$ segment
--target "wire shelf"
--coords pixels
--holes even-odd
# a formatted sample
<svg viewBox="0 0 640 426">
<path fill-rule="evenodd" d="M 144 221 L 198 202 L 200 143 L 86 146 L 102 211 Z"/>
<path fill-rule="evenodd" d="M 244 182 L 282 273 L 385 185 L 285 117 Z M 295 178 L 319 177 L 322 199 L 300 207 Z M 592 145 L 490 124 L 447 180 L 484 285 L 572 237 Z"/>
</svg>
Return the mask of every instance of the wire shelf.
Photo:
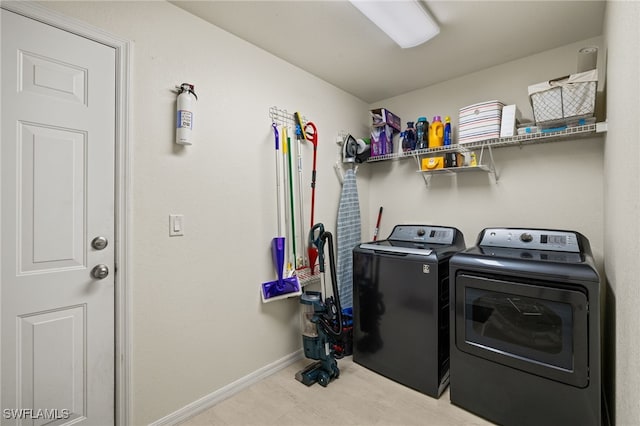
<svg viewBox="0 0 640 426">
<path fill-rule="evenodd" d="M 301 287 L 312 284 L 320 282 L 320 277 L 319 266 L 316 264 L 313 275 L 311 272 L 311 268 L 307 267 L 296 270 L 296 274 Z"/>
<path fill-rule="evenodd" d="M 438 174 L 450 175 L 452 176 L 458 173 L 469 172 L 491 172 L 493 171 L 489 166 L 485 165 L 480 165 L 476 166 L 463 166 L 451 168 L 445 168 L 430 170 L 418 170 L 417 173 Z"/>
<path fill-rule="evenodd" d="M 411 155 L 406 155 L 406 153 L 394 153 L 392 154 L 388 154 L 370 157 L 366 162 L 368 163 L 372 162 L 376 162 L 390 160 L 394 160 L 411 157 Z"/>
<path fill-rule="evenodd" d="M 571 127 L 562 130 L 551 132 L 542 132 L 519 135 L 511 137 L 490 139 L 486 140 L 462 144 L 456 144 L 445 146 L 384 155 L 370 158 L 366 162 L 373 162 L 387 160 L 392 160 L 438 153 L 453 152 L 464 152 L 485 147 L 493 147 L 522 146 L 564 140 L 568 140 L 577 137 L 587 137 L 597 133 L 601 133 L 606 131 L 606 123 L 594 123 L 581 126 Z"/>
</svg>

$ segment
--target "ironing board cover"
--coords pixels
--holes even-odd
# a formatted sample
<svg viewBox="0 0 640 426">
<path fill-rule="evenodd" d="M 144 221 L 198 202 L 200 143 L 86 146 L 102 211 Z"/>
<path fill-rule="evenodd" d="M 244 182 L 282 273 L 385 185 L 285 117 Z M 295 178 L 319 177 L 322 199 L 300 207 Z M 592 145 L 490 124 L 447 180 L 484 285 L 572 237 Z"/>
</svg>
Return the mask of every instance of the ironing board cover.
<svg viewBox="0 0 640 426">
<path fill-rule="evenodd" d="M 345 173 L 339 205 L 337 223 L 337 276 L 339 295 L 342 308 L 348 308 L 353 306 L 352 286 L 353 284 L 353 260 L 352 251 L 361 241 L 361 223 L 355 171 L 349 168 Z"/>
</svg>

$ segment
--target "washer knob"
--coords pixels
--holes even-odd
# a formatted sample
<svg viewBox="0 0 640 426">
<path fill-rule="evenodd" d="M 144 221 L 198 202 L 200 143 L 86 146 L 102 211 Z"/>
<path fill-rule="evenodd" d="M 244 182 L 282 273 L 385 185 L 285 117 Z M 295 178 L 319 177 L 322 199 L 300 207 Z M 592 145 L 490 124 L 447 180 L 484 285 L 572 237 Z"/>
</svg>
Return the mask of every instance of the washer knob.
<svg viewBox="0 0 640 426">
<path fill-rule="evenodd" d="M 419 230 L 418 228 L 417 235 L 421 237 L 425 235 L 426 231 L 422 228 L 420 228 Z"/>
<path fill-rule="evenodd" d="M 533 236 L 529 233 L 522 233 L 520 237 L 520 240 L 523 242 L 528 243 L 532 241 L 533 241 Z"/>
</svg>

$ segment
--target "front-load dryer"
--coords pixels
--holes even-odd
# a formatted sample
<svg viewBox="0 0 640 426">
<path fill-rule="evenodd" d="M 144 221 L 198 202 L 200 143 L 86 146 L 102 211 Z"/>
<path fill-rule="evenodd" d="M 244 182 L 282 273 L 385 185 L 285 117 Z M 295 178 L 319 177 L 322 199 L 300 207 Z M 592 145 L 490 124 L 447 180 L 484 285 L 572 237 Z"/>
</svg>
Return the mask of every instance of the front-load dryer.
<svg viewBox="0 0 640 426">
<path fill-rule="evenodd" d="M 364 243 L 353 249 L 353 261 L 354 273 L 353 288 L 354 304 L 353 361 L 395 381 L 432 397 L 439 397 L 448 384 L 449 372 L 449 260 L 453 254 L 465 248 L 464 237 L 460 231 L 451 227 L 424 225 L 396 225 L 387 240 Z"/>
<path fill-rule="evenodd" d="M 593 262 L 588 240 L 578 232 L 534 229 L 488 228 L 480 233 L 477 245 L 454 255 L 450 261 L 451 332 L 450 345 L 450 398 L 452 403 L 496 423 L 506 425 L 601 425 L 601 304 L 602 284 Z"/>
</svg>

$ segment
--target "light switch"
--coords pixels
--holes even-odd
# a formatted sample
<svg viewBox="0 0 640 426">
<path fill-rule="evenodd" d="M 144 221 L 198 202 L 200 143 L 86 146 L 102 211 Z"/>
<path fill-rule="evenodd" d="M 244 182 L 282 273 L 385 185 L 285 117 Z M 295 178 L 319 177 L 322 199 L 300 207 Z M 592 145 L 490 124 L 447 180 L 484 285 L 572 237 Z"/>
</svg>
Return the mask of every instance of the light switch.
<svg viewBox="0 0 640 426">
<path fill-rule="evenodd" d="M 178 214 L 169 214 L 170 221 L 169 228 L 169 236 L 184 236 L 184 215 Z"/>
</svg>

